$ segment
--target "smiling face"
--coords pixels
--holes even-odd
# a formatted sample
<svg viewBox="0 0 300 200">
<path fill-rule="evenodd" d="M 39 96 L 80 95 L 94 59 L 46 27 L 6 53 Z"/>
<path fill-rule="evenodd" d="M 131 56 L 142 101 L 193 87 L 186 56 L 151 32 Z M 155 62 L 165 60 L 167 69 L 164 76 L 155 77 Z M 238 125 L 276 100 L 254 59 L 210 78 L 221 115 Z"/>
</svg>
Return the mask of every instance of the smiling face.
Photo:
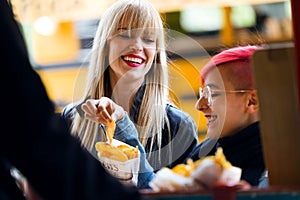
<svg viewBox="0 0 300 200">
<path fill-rule="evenodd" d="M 250 90 L 250 92 L 232 93 L 223 91 L 235 91 L 238 89 L 231 83 L 231 77 L 230 72 L 226 71 L 226 66 L 231 64 L 225 64 L 213 69 L 209 72 L 207 74 L 204 81 L 204 86 L 209 86 L 211 89 L 212 99 L 212 103 L 213 104 L 209 105 L 207 99 L 202 97 L 197 101 L 196 106 L 198 110 L 202 111 L 208 122 L 207 125 L 208 128 L 207 133 L 208 137 L 213 138 L 220 138 L 229 136 L 233 135 L 239 131 L 246 127 L 258 119 L 253 114 L 257 110 L 252 110 L 254 105 L 251 105 L 251 101 L 252 95 L 256 95 L 256 92 L 254 90 Z"/>
<path fill-rule="evenodd" d="M 91 66 L 89 69 L 89 76 L 94 77 L 93 82 L 88 85 L 99 84 L 99 89 L 105 85 L 104 93 L 108 95 L 117 88 L 124 92 L 124 88 L 129 87 L 134 91 L 144 82 L 163 84 L 167 83 L 167 63 L 165 45 L 165 32 L 162 20 L 160 14 L 151 3 L 147 1 L 127 0 L 121 1 L 117 1 L 103 14 L 99 23 L 93 43 L 93 49 L 91 52 Z M 102 96 L 102 91 L 99 91 Z"/>
<path fill-rule="evenodd" d="M 134 81 L 141 81 L 144 79 L 145 75 L 150 69 L 154 59 L 156 52 L 156 36 L 147 29 L 136 29 L 128 30 L 124 27 L 118 29 L 116 35 L 109 40 L 109 55 L 108 55 L 110 66 L 110 75 L 112 79 L 118 80 L 125 75 L 129 80 Z"/>
</svg>

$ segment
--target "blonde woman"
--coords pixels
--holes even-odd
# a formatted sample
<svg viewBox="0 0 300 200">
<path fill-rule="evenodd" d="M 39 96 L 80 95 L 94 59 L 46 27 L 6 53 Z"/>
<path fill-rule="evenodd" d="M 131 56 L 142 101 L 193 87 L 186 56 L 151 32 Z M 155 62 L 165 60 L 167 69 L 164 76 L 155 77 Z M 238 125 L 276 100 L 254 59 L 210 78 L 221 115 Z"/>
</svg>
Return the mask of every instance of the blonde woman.
<svg viewBox="0 0 300 200">
<path fill-rule="evenodd" d="M 172 167 L 182 162 L 193 148 L 198 143 L 196 126 L 192 118 L 186 113 L 176 107 L 168 99 L 168 73 L 164 26 L 163 22 L 157 10 L 146 0 L 119 0 L 108 9 L 102 16 L 95 36 L 92 50 L 87 82 L 84 94 L 81 102 L 68 105 L 62 113 L 65 117 L 72 117 L 72 133 L 80 139 L 84 147 L 96 157 L 95 145 L 97 141 L 105 139 L 104 132 L 101 126 L 106 124 L 112 117 L 117 123 L 117 128 L 115 136 L 125 141 L 130 137 L 132 132 L 137 132 L 139 141 L 145 150 L 147 159 L 155 172 L 165 166 Z M 144 184 L 138 187 L 146 187 Z"/>
</svg>

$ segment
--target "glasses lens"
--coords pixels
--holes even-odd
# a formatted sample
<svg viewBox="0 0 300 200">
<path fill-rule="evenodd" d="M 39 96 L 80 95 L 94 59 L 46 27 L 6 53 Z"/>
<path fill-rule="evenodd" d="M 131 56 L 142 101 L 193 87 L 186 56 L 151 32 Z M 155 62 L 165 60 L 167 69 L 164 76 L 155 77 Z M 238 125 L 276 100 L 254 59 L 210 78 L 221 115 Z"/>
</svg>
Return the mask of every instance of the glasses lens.
<svg viewBox="0 0 300 200">
<path fill-rule="evenodd" d="M 203 90 L 200 86 L 199 91 L 199 97 L 202 98 L 203 96 Z"/>
<path fill-rule="evenodd" d="M 205 86 L 204 88 L 199 88 L 199 94 L 200 98 L 205 98 L 207 101 L 207 105 L 210 106 L 211 106 L 212 100 L 211 94 L 211 90 L 209 86 Z"/>
<path fill-rule="evenodd" d="M 206 97 L 208 105 L 209 106 L 213 105 L 212 104 L 212 95 L 211 97 L 212 92 L 210 87 L 208 86 L 206 86 L 205 89 Z"/>
</svg>

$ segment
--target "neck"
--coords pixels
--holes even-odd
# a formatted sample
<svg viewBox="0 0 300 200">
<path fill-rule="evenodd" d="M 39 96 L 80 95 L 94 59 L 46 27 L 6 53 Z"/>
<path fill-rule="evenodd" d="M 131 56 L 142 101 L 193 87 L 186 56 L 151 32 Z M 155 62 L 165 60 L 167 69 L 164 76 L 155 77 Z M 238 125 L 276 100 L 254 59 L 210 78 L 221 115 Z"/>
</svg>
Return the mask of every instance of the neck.
<svg viewBox="0 0 300 200">
<path fill-rule="evenodd" d="M 132 106 L 134 99 L 135 96 L 138 90 L 142 84 L 143 82 L 143 80 L 135 81 L 131 80 L 127 80 L 123 78 L 116 80 L 111 80 L 112 91 L 112 100 L 119 105 L 123 107 L 123 108 L 126 112 L 130 113 L 130 109 Z"/>
</svg>

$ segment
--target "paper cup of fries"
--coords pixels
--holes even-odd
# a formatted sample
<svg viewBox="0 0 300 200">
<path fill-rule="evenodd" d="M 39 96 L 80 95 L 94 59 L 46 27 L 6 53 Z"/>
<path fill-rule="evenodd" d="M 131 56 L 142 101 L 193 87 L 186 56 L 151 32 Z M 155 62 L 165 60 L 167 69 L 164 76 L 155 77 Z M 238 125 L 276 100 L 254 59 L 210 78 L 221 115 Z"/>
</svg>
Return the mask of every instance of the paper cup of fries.
<svg viewBox="0 0 300 200">
<path fill-rule="evenodd" d="M 140 162 L 140 153 L 137 147 L 133 147 L 123 142 L 113 139 L 111 143 L 103 142 L 97 142 L 95 146 L 98 153 L 99 160 L 107 171 L 124 183 L 129 184 L 137 185 L 139 168 Z"/>
</svg>

